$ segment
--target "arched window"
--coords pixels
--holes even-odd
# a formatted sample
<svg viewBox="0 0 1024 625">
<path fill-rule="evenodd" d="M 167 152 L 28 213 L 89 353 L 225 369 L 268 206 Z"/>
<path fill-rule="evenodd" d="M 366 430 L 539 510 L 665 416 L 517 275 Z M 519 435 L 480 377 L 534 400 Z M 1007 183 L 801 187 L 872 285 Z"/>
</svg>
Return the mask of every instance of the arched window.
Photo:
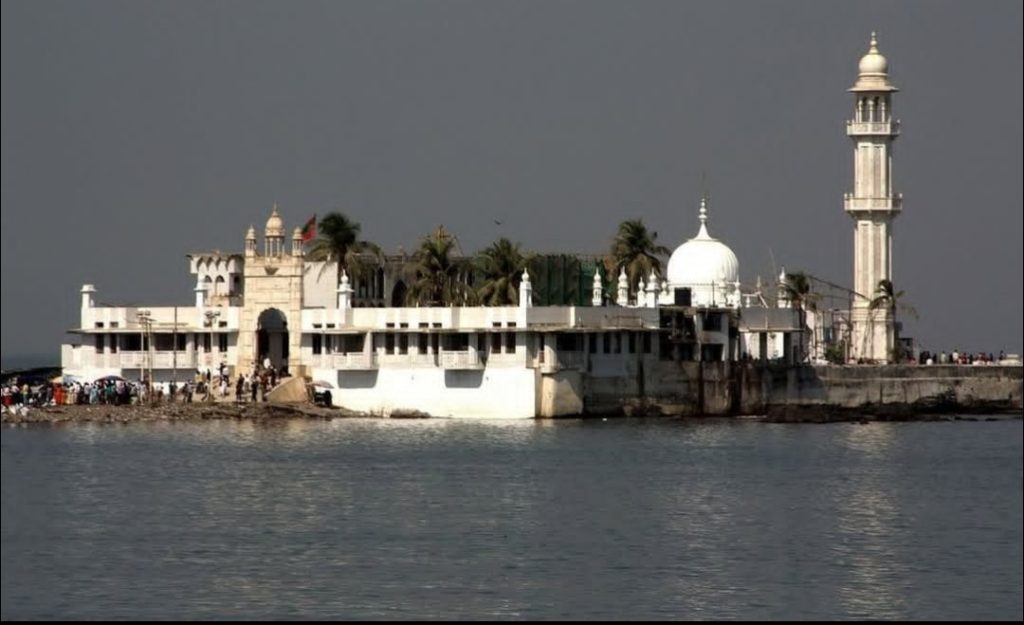
<svg viewBox="0 0 1024 625">
<path fill-rule="evenodd" d="M 226 281 L 224 277 L 218 274 L 215 281 L 215 294 L 219 296 L 227 295 L 227 286 Z"/>
</svg>

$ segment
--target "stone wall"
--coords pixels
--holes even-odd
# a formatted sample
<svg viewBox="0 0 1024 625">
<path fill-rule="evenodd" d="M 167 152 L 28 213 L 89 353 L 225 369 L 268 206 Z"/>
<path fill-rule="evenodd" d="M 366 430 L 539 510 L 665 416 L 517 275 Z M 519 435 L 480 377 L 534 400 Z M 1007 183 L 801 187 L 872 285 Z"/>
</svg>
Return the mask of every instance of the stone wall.
<svg viewBox="0 0 1024 625">
<path fill-rule="evenodd" d="M 854 411 L 876 414 L 898 414 L 944 412 L 1020 412 L 1022 408 L 1022 384 L 1024 369 L 1020 366 L 823 366 L 720 362 L 668 362 L 643 357 L 629 364 L 623 374 L 612 376 L 585 374 L 582 381 L 584 414 L 648 414 L 725 416 Z"/>
</svg>

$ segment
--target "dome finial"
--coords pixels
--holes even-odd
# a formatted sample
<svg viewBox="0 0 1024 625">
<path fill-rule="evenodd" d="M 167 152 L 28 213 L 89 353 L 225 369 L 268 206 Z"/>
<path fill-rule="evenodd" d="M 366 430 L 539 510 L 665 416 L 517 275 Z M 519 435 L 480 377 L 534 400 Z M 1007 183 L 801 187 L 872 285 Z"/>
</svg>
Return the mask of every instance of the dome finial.
<svg viewBox="0 0 1024 625">
<path fill-rule="evenodd" d="M 878 54 L 878 44 L 876 35 L 876 31 L 871 31 L 871 36 L 869 52 Z"/>
<path fill-rule="evenodd" d="M 699 214 L 700 227 L 696 239 L 709 239 L 711 238 L 708 232 L 707 226 L 708 218 L 708 200 L 707 193 L 701 197 L 700 203 Z"/>
</svg>

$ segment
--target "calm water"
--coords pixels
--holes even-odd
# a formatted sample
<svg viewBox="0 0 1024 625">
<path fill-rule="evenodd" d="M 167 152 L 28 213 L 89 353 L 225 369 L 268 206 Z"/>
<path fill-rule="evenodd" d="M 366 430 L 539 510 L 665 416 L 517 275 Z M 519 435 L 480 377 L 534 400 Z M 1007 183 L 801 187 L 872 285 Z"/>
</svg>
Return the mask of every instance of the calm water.
<svg viewBox="0 0 1024 625">
<path fill-rule="evenodd" d="M 502 422 L 339 420 L 324 422 L 146 424 L 2 429 L 2 618 L 585 618 L 795 618 L 1022 619 L 1023 421 L 883 424 L 779 425 L 723 421 L 628 421 Z"/>
</svg>

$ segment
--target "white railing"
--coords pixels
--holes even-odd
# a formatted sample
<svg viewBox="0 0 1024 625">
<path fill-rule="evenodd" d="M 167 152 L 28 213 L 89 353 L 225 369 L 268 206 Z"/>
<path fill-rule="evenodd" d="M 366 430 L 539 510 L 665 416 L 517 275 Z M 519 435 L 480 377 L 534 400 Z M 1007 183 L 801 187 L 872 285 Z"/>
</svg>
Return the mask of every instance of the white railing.
<svg viewBox="0 0 1024 625">
<path fill-rule="evenodd" d="M 477 351 L 442 351 L 440 355 L 442 368 L 449 369 L 475 369 L 484 367 Z"/>
<path fill-rule="evenodd" d="M 892 198 L 859 198 L 848 195 L 844 197 L 844 209 L 848 211 L 853 210 L 879 210 L 894 211 L 901 210 L 902 206 L 902 195 L 898 195 Z"/>
<path fill-rule="evenodd" d="M 899 134 L 899 121 L 879 122 L 867 122 L 847 121 L 847 134 L 852 136 L 857 135 L 895 135 Z"/>
<path fill-rule="evenodd" d="M 369 369 L 376 368 L 376 354 L 372 353 L 356 352 L 357 353 L 337 354 L 329 354 L 331 366 L 335 369 L 346 369 L 350 370 Z"/>
<path fill-rule="evenodd" d="M 122 368 L 143 368 L 150 367 L 155 369 L 184 368 L 191 368 L 196 366 L 195 352 L 178 351 L 176 356 L 174 351 L 155 351 L 148 353 L 144 351 L 131 351 L 118 354 L 109 354 L 108 361 L 112 367 L 115 361 Z"/>
</svg>

